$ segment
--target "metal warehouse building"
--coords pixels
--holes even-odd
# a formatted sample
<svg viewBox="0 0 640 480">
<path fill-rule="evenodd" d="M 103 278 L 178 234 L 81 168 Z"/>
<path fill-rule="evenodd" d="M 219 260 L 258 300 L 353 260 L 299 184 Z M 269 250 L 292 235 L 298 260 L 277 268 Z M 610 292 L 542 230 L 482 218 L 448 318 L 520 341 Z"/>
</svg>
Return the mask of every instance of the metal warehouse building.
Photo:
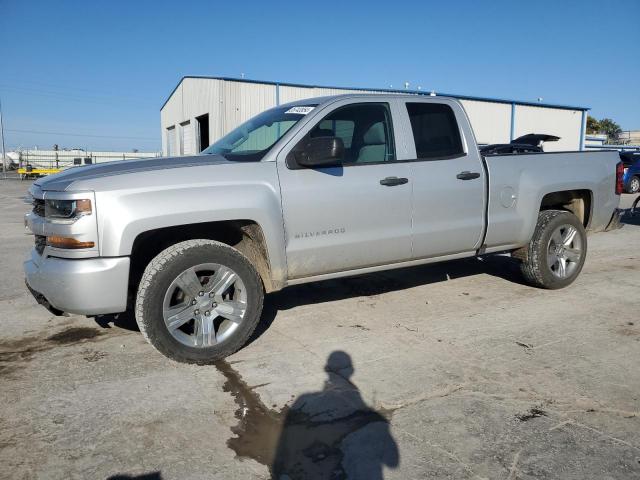
<svg viewBox="0 0 640 480">
<path fill-rule="evenodd" d="M 459 99 L 466 110 L 480 144 L 506 143 L 519 136 L 530 133 L 541 133 L 559 136 L 562 140 L 544 145 L 546 151 L 583 150 L 587 107 L 524 102 L 513 100 L 485 98 L 423 91 L 329 87 L 228 78 L 187 76 L 182 79 L 161 108 L 161 121 L 163 154 L 168 155 L 188 155 L 197 153 L 251 117 L 271 107 L 297 100 L 315 97 L 348 93 L 397 93 L 423 95 L 449 96 Z"/>
</svg>

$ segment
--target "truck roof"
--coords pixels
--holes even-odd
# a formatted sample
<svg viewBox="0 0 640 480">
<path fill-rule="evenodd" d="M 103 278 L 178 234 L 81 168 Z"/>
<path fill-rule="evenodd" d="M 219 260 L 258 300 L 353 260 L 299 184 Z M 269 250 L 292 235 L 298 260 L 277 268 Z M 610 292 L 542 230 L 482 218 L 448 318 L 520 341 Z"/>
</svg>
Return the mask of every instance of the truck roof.
<svg viewBox="0 0 640 480">
<path fill-rule="evenodd" d="M 384 93 L 380 94 L 376 93 L 348 93 L 346 94 L 342 94 L 318 97 L 314 97 L 302 99 L 278 105 L 278 107 L 289 106 L 316 105 L 323 105 L 334 101 L 340 99 L 374 98 L 379 100 L 392 98 L 395 99 L 409 99 L 421 101 L 432 99 L 443 99 L 458 102 L 457 98 L 446 96 L 430 96 L 411 94 L 404 94 Z"/>
</svg>

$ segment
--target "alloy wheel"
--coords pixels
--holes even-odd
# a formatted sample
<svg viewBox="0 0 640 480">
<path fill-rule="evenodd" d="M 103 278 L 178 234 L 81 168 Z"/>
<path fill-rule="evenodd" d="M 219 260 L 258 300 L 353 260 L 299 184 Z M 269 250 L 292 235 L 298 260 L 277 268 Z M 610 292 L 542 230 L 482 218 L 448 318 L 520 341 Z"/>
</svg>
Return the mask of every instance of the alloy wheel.
<svg viewBox="0 0 640 480">
<path fill-rule="evenodd" d="M 244 319 L 247 308 L 247 293 L 241 278 L 235 271 L 223 265 L 212 263 L 206 263 L 194 266 L 182 272 L 174 279 L 165 293 L 163 305 L 163 314 L 165 325 L 172 336 L 186 346 L 201 348 L 213 346 L 230 338 Z"/>
<path fill-rule="evenodd" d="M 582 238 L 575 226 L 568 224 L 564 224 L 555 229 L 550 238 L 547 251 L 547 264 L 552 273 L 557 277 L 563 279 L 571 277 L 579 266 L 581 257 L 583 254 L 583 243 Z"/>
</svg>

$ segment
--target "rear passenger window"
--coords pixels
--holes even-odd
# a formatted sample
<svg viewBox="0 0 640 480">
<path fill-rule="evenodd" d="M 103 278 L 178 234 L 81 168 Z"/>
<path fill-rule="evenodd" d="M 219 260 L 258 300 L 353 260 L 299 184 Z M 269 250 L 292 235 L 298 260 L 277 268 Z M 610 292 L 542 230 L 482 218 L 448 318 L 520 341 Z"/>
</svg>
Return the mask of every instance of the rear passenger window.
<svg viewBox="0 0 640 480">
<path fill-rule="evenodd" d="M 431 159 L 453 157 L 463 154 L 462 143 L 458 126 L 453 110 L 448 105 L 433 103 L 406 103 L 407 109 L 411 124 L 418 159 Z"/>
</svg>

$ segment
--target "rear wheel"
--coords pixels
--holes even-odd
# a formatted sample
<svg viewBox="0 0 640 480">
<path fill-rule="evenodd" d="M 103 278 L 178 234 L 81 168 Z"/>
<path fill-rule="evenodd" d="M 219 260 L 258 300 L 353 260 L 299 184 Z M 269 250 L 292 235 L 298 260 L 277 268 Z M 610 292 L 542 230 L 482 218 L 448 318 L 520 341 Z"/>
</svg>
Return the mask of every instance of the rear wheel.
<svg viewBox="0 0 640 480">
<path fill-rule="evenodd" d="M 228 245 L 208 240 L 189 240 L 172 246 L 162 252 L 149 263 L 142 277 L 136 301 L 136 319 L 143 335 L 156 349 L 166 356 L 180 362 L 203 364 L 212 363 L 233 353 L 243 346 L 252 333 L 260 319 L 264 293 L 259 275 L 246 257 Z"/>
<path fill-rule="evenodd" d="M 632 193 L 632 194 L 636 193 L 640 191 L 640 177 L 636 176 L 633 176 L 629 182 L 628 193 Z"/>
<path fill-rule="evenodd" d="M 537 225 L 533 237 L 528 245 L 514 253 L 514 257 L 520 258 L 523 276 L 531 284 L 540 288 L 555 289 L 562 288 L 570 284 L 576 279 L 583 267 L 587 250 L 587 239 L 585 230 L 582 224 L 576 216 L 569 212 L 557 210 L 546 210 L 539 213 Z"/>
</svg>

